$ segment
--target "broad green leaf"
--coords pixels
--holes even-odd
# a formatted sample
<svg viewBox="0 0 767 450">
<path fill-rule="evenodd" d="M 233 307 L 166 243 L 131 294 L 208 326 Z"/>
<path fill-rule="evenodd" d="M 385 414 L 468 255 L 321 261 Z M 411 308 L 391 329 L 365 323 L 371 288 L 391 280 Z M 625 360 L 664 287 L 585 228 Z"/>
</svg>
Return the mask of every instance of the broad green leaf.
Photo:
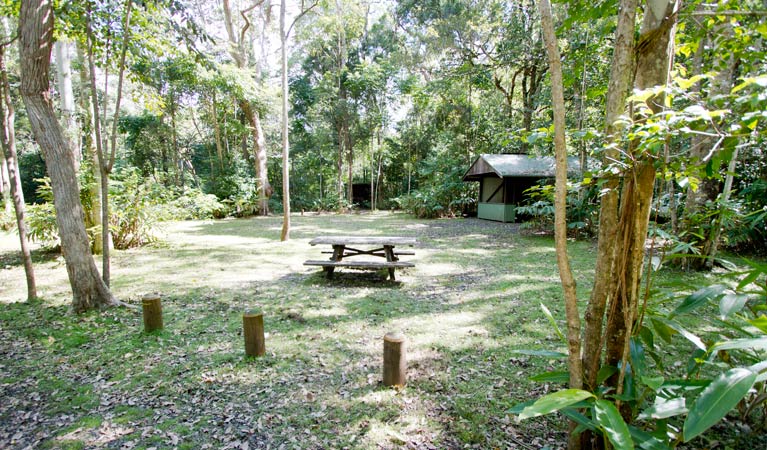
<svg viewBox="0 0 767 450">
<path fill-rule="evenodd" d="M 745 78 L 743 82 L 732 89 L 730 93 L 734 94 L 748 87 L 753 84 L 757 84 L 763 87 L 767 81 L 767 76 L 762 75 L 764 76 Z"/>
<path fill-rule="evenodd" d="M 698 349 L 707 350 L 706 346 L 699 337 L 690 332 L 683 327 L 677 322 L 672 320 L 659 319 L 666 325 L 670 328 L 677 332 L 685 338 L 694 344 Z"/>
<path fill-rule="evenodd" d="M 704 388 L 710 384 L 710 380 L 682 379 L 676 379 L 672 380 L 668 380 L 663 383 L 662 389 L 667 390 L 676 390 L 693 391 L 700 390 Z"/>
<path fill-rule="evenodd" d="M 687 313 L 696 309 L 702 306 L 721 295 L 725 291 L 726 287 L 722 285 L 713 285 L 702 288 L 686 297 L 682 302 L 669 316 L 670 318 L 678 315 Z"/>
<path fill-rule="evenodd" d="M 531 381 L 542 382 L 565 383 L 569 382 L 569 371 L 551 371 L 535 375 L 529 378 Z"/>
<path fill-rule="evenodd" d="M 750 324 L 756 327 L 760 330 L 765 333 L 767 333 L 767 316 L 763 315 L 759 315 L 757 318 L 749 320 L 748 321 Z"/>
<path fill-rule="evenodd" d="M 591 419 L 580 413 L 575 409 L 567 408 L 560 411 L 563 415 L 569 418 L 584 428 L 593 431 L 597 431 L 598 427 Z"/>
<path fill-rule="evenodd" d="M 594 411 L 595 420 L 600 427 L 604 430 L 604 433 L 616 449 L 621 450 L 627 450 L 634 449 L 633 442 L 628 428 L 620 413 L 613 403 L 600 399 L 595 402 Z"/>
<path fill-rule="evenodd" d="M 706 75 L 699 74 L 687 79 L 679 77 L 674 78 L 674 80 L 683 90 L 687 90 L 695 84 L 702 79 L 706 78 Z"/>
<path fill-rule="evenodd" d="M 536 401 L 534 400 L 529 400 L 524 402 L 513 405 L 509 410 L 505 411 L 510 414 L 519 414 L 527 407 L 531 405 Z"/>
<path fill-rule="evenodd" d="M 551 413 L 560 410 L 569 406 L 590 398 L 594 398 L 593 394 L 584 390 L 574 389 L 567 389 L 558 391 L 540 398 L 531 405 L 526 407 L 517 417 L 518 422 L 528 418 L 535 417 Z"/>
<path fill-rule="evenodd" d="M 606 380 L 613 375 L 619 371 L 615 366 L 603 365 L 599 370 L 597 376 L 597 384 L 602 384 Z"/>
<path fill-rule="evenodd" d="M 663 385 L 664 381 L 664 377 L 660 376 L 658 377 L 641 377 L 641 381 L 650 388 L 654 391 L 657 391 Z"/>
<path fill-rule="evenodd" d="M 651 318 L 651 322 L 655 331 L 666 343 L 670 343 L 673 334 L 673 330 L 664 323 L 654 318 Z"/>
<path fill-rule="evenodd" d="M 736 339 L 717 343 L 710 348 L 709 354 L 713 356 L 720 350 L 743 350 L 748 349 L 763 350 L 767 350 L 767 337 L 762 337 L 758 338 Z"/>
<path fill-rule="evenodd" d="M 691 407 L 683 427 L 683 441 L 687 442 L 701 434 L 720 420 L 746 395 L 753 385 L 757 376 L 754 372 L 744 368 L 734 368 L 722 374 L 710 383 L 700 394 Z"/>
<path fill-rule="evenodd" d="M 744 294 L 736 294 L 728 291 L 719 301 L 720 317 L 723 320 L 731 315 L 740 311 L 745 305 L 748 299 L 748 296 Z"/>
<path fill-rule="evenodd" d="M 686 402 L 685 397 L 680 397 L 671 399 L 667 399 L 660 397 L 656 397 L 654 405 L 646 409 L 637 417 L 639 420 L 652 419 L 663 419 L 687 413 Z"/>
<path fill-rule="evenodd" d="M 510 353 L 532 356 L 539 356 L 551 358 L 567 358 L 568 355 L 566 353 L 547 350 L 530 350 L 523 349 L 519 350 L 514 350 Z"/>
<path fill-rule="evenodd" d="M 670 448 L 668 445 L 656 437 L 646 431 L 631 425 L 629 425 L 629 431 L 636 445 L 643 450 L 669 450 Z"/>
<path fill-rule="evenodd" d="M 566 339 L 562 332 L 558 326 L 555 319 L 549 309 L 542 303 L 540 303 L 540 306 L 552 327 L 561 340 L 565 343 L 567 343 Z"/>
</svg>

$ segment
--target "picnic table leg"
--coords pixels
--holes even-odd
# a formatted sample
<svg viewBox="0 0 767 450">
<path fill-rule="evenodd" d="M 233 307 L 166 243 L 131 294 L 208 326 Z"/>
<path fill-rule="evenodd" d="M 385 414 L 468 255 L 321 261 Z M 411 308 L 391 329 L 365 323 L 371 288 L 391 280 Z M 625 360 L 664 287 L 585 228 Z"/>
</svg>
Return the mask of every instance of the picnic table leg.
<svg viewBox="0 0 767 450">
<path fill-rule="evenodd" d="M 344 253 L 345 247 L 344 245 L 333 245 L 333 254 L 330 260 L 333 261 L 341 261 L 343 257 Z M 335 267 L 324 267 L 327 279 L 332 279 L 333 277 Z"/>
<path fill-rule="evenodd" d="M 384 251 L 386 258 L 387 262 L 393 262 L 399 260 L 394 253 L 392 245 L 384 245 Z M 388 268 L 389 278 L 390 280 L 395 281 L 395 268 Z"/>
</svg>

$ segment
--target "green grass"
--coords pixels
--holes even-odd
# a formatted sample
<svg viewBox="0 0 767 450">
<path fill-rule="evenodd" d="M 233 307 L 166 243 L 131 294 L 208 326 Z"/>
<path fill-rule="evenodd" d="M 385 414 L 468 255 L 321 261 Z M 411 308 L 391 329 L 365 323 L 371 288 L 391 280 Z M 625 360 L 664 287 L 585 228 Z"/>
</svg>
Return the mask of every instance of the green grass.
<svg viewBox="0 0 767 450">
<path fill-rule="evenodd" d="M 518 349 L 564 349 L 538 305 L 544 303 L 563 324 L 563 308 L 552 238 L 520 235 L 514 225 L 464 219 L 420 221 L 401 214 L 294 216 L 291 242 L 279 243 L 280 218 L 265 218 L 168 224 L 163 245 L 113 254 L 113 292 L 122 300 L 137 306 L 144 292 L 162 293 L 165 329 L 145 335 L 139 308 L 120 308 L 78 316 L 71 313 L 64 265 L 54 258 L 36 265 L 41 300 L 25 304 L 22 266 L 0 270 L 0 349 L 3 353 L 0 390 L 0 447 L 7 443 L 12 429 L 21 429 L 40 444 L 55 448 L 119 447 L 129 442 L 137 448 L 219 448 L 248 441 L 250 448 L 285 446 L 289 448 L 394 448 L 432 443 L 439 448 L 505 448 L 519 441 L 538 447 L 565 443 L 563 421 L 556 416 L 516 423 L 507 411 L 516 403 L 532 399 L 559 387 L 528 381 L 528 377 L 547 370 L 563 369 L 563 361 L 516 355 Z M 380 274 L 340 271 L 334 281 L 327 281 L 319 270 L 302 266 L 303 260 L 319 258 L 321 248 L 310 247 L 307 241 L 319 234 L 401 235 L 419 237 L 414 269 L 397 272 L 397 282 L 384 280 Z M 382 336 L 389 331 L 400 331 L 408 337 L 408 385 L 399 391 L 380 386 Z M 245 359 L 241 331 L 242 313 L 259 308 L 265 317 L 267 356 L 256 359 Z M 594 243 L 574 242 L 569 247 L 581 300 L 587 300 L 593 275 Z M 661 289 L 683 279 L 691 285 L 706 282 L 705 276 L 663 272 L 657 283 Z M 13 236 L 3 236 L 0 251 L 11 252 Z"/>
</svg>

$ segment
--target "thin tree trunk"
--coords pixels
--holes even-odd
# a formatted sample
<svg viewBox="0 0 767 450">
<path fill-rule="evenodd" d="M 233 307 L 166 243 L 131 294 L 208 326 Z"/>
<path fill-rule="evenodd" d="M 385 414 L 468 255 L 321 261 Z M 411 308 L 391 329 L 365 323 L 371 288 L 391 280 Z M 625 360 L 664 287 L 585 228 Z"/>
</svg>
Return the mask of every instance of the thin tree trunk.
<svg viewBox="0 0 767 450">
<path fill-rule="evenodd" d="M 15 141 L 14 117 L 15 112 L 10 94 L 10 90 L 5 63 L 5 50 L 8 44 L 4 43 L 0 45 L 0 139 L 3 143 L 0 147 L 4 163 L 7 168 L 7 172 L 9 184 L 8 188 L 11 194 L 14 206 L 21 253 L 24 266 L 27 286 L 27 300 L 34 300 L 37 296 L 35 278 L 30 249 L 27 238 L 27 228 L 25 220 L 25 206 L 19 170 Z"/>
<path fill-rule="evenodd" d="M 9 179 L 9 175 L 7 163 L 5 157 L 0 158 L 0 194 L 2 195 L 3 209 L 6 214 L 10 214 L 12 208 L 10 184 Z"/>
<path fill-rule="evenodd" d="M 375 131 L 371 137 L 371 141 L 370 164 L 370 207 L 371 211 L 376 211 L 375 196 L 374 188 L 375 186 L 375 148 Z"/>
<path fill-rule="evenodd" d="M 354 143 L 353 145 L 351 134 L 348 129 L 345 134 L 347 141 L 346 148 L 347 146 L 348 168 L 348 198 L 350 207 L 353 203 L 353 170 L 354 148 Z"/>
<path fill-rule="evenodd" d="M 337 159 L 336 163 L 337 169 L 337 181 L 336 186 L 339 210 L 343 209 L 342 208 L 344 197 L 343 174 L 343 166 L 344 144 L 345 140 L 343 134 L 343 126 L 339 124 L 337 127 L 338 143 Z"/>
<path fill-rule="evenodd" d="M 102 254 L 102 278 L 107 286 L 109 286 L 110 258 L 110 250 L 111 242 L 109 228 L 110 218 L 108 192 L 108 180 L 107 163 L 105 160 L 104 140 L 102 138 L 102 117 L 99 111 L 98 93 L 96 83 L 96 76 L 93 49 L 94 41 L 90 19 L 90 12 L 89 10 L 86 24 L 87 42 L 86 53 L 87 51 L 89 74 L 91 102 L 93 106 L 93 121 L 96 147 L 95 150 L 99 176 L 98 178 L 99 184 L 101 211 L 101 232 Z"/>
<path fill-rule="evenodd" d="M 561 57 L 554 28 L 553 16 L 549 0 L 540 0 L 538 5 L 540 9 L 543 34 L 551 77 L 551 89 L 554 123 L 554 140 L 556 159 L 555 204 L 555 238 L 558 268 L 564 295 L 567 325 L 568 360 L 570 389 L 579 389 L 583 388 L 583 376 L 580 340 L 580 322 L 576 292 L 576 284 L 571 269 L 567 251 L 566 201 L 567 193 L 567 151 L 565 137 L 565 116 L 564 93 L 561 64 Z M 570 434 L 568 440 L 568 448 L 572 450 L 580 448 L 580 437 L 573 432 L 577 425 L 573 422 L 570 427 Z"/>
<path fill-rule="evenodd" d="M 594 285 L 584 316 L 583 356 L 584 384 L 590 390 L 596 389 L 596 385 L 603 345 L 603 320 L 609 295 L 614 289 L 614 265 L 617 229 L 619 189 L 619 178 L 615 175 L 609 175 L 604 186 L 600 209 L 598 245 Z M 633 70 L 634 30 L 636 18 L 637 0 L 621 0 L 619 7 L 614 49 L 607 95 L 605 118 L 605 132 L 607 139 L 603 160 L 603 165 L 608 166 L 619 160 L 618 144 L 620 131 L 616 121 L 625 111 Z"/>
<path fill-rule="evenodd" d="M 19 19 L 20 30 L 21 92 L 35 137 L 43 152 L 51 181 L 62 250 L 73 294 L 73 307 L 76 313 L 118 303 L 99 275 L 89 249 L 89 243 L 84 224 L 84 218 L 74 166 L 74 157 L 58 122 L 49 93 L 50 85 L 48 77 L 53 38 L 53 9 L 51 0 L 31 0 L 22 2 Z"/>
<path fill-rule="evenodd" d="M 215 138 L 217 154 L 219 163 L 218 166 L 221 172 L 223 172 L 225 165 L 225 152 L 224 148 L 222 144 L 222 139 L 220 126 L 218 120 L 216 106 L 216 95 L 215 91 L 213 91 L 211 103 L 211 111 L 212 115 L 211 119 L 213 123 L 214 127 Z"/>
<path fill-rule="evenodd" d="M 342 24 L 339 29 L 337 38 L 338 42 L 338 61 L 337 69 L 339 101 L 341 105 L 340 129 L 338 138 L 339 142 L 338 168 L 339 172 L 338 178 L 339 184 L 339 209 L 342 209 L 344 195 L 343 188 L 343 161 L 345 153 L 353 151 L 349 147 L 350 139 L 348 136 L 349 132 L 347 96 L 346 86 L 343 81 L 343 72 L 346 67 L 348 54 L 346 31 L 342 11 L 342 6 L 339 0 L 335 0 L 335 12 L 338 23 Z M 347 200 L 350 206 L 352 202 L 351 190 L 352 192 L 352 180 L 350 176 L 348 180 L 349 185 L 347 191 L 349 194 Z M 352 170 L 350 166 L 348 172 L 351 176 Z M 348 160 L 351 161 L 351 155 Z"/>
<path fill-rule="evenodd" d="M 82 123 L 82 134 L 83 138 L 82 149 L 83 157 L 88 160 L 93 182 L 89 183 L 91 207 L 85 211 L 87 228 L 95 227 L 102 230 L 101 171 L 98 156 L 95 145 L 95 126 L 94 122 L 96 112 L 91 101 L 91 96 L 84 93 L 90 92 L 91 84 L 87 60 L 80 46 L 77 46 L 77 55 L 80 62 L 79 67 L 80 89 L 83 94 L 79 96 L 81 109 L 83 114 Z M 103 237 L 100 232 L 93 237 L 93 254 L 99 254 L 103 253 Z"/>
<path fill-rule="evenodd" d="M 710 246 L 706 252 L 706 269 L 713 269 L 715 259 L 717 254 L 722 232 L 722 213 L 721 211 L 714 222 L 714 228 L 710 242 Z M 720 210 L 723 211 L 731 195 L 733 181 L 738 159 L 738 149 L 737 145 L 733 151 L 732 157 L 729 163 L 724 186 L 721 196 L 719 200 L 720 206 Z"/>
<path fill-rule="evenodd" d="M 281 241 L 289 240 L 290 236 L 290 191 L 289 174 L 290 170 L 288 123 L 289 101 L 288 69 L 287 52 L 287 34 L 285 22 L 286 8 L 286 0 L 281 0 L 280 17 L 281 59 L 282 106 L 282 115 L 281 126 L 282 130 L 283 184 L 283 224 L 281 232 Z"/>
<path fill-rule="evenodd" d="M 71 43 L 60 41 L 54 43 L 58 85 L 61 109 L 65 125 L 65 132 L 69 141 L 73 146 L 76 164 L 76 170 L 79 170 L 79 164 L 82 158 L 82 153 L 79 140 L 79 129 L 76 118 L 75 103 L 72 79 L 71 62 Z"/>
</svg>

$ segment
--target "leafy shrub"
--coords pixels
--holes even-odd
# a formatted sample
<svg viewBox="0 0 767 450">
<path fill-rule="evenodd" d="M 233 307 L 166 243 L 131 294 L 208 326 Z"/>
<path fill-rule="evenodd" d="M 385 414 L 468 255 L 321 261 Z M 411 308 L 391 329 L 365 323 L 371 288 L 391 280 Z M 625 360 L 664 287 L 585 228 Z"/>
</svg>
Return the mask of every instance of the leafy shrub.
<svg viewBox="0 0 767 450">
<path fill-rule="evenodd" d="M 617 448 L 674 448 L 699 436 L 731 414 L 736 414 L 739 420 L 760 431 L 767 427 L 767 315 L 767 265 L 749 262 L 749 270 L 732 274 L 738 278 L 734 289 L 722 284 L 704 287 L 675 301 L 671 310 L 667 298 L 650 305 L 643 311 L 630 345 L 628 362 L 624 371 L 624 392 L 619 396 L 605 389 L 592 392 L 576 389 L 563 389 L 530 402 L 517 405 L 512 411 L 522 419 L 558 411 L 579 424 L 578 431 L 591 430 Z M 681 377 L 672 377 L 663 363 L 673 341 L 680 338 L 693 346 Z M 693 315 L 712 336 L 704 340 L 686 329 L 679 317 Z M 532 377 L 537 380 L 568 382 L 568 372 L 549 372 Z M 620 372 L 621 368 L 606 366 L 599 371 L 601 380 Z M 619 401 L 624 405 L 623 416 L 628 411 L 631 420 L 627 423 L 613 401 Z M 563 336 L 553 319 L 549 317 L 558 335 Z"/>
<path fill-rule="evenodd" d="M 763 253 L 767 252 L 767 180 L 758 179 L 745 186 L 738 196 L 743 205 L 740 218 L 740 226 L 727 230 L 727 234 L 730 246 L 739 249 L 749 249 L 752 251 Z"/>
<path fill-rule="evenodd" d="M 193 188 L 187 190 L 180 196 L 170 201 L 161 207 L 164 213 L 162 217 L 167 220 L 219 219 L 224 217 L 228 214 L 229 210 L 226 205 L 219 201 L 215 195 L 203 193 L 200 189 Z"/>
<path fill-rule="evenodd" d="M 125 249 L 140 246 L 156 240 L 154 229 L 158 218 L 155 213 L 157 204 L 152 195 L 152 182 L 143 181 L 136 169 L 118 172 L 110 185 L 110 230 L 114 247 L 118 249 Z"/>
<path fill-rule="evenodd" d="M 540 185 L 529 188 L 525 192 L 529 199 L 526 205 L 518 206 L 516 210 L 517 214 L 528 220 L 523 224 L 523 228 L 530 228 L 540 231 L 551 231 L 554 227 L 554 185 Z M 584 193 L 580 194 L 582 187 L 569 183 L 567 197 L 566 218 L 568 230 L 580 233 L 593 234 L 598 217 L 598 205 L 595 199 L 595 191 L 587 188 Z"/>
<path fill-rule="evenodd" d="M 15 216 L 12 209 L 6 210 L 4 208 L 0 208 L 0 230 L 7 231 L 14 229 L 16 225 Z"/>
<path fill-rule="evenodd" d="M 52 201 L 44 203 L 27 205 L 26 214 L 26 220 L 29 231 L 28 235 L 30 239 L 41 244 L 45 248 L 54 248 L 60 245 L 55 208 Z"/>
</svg>

